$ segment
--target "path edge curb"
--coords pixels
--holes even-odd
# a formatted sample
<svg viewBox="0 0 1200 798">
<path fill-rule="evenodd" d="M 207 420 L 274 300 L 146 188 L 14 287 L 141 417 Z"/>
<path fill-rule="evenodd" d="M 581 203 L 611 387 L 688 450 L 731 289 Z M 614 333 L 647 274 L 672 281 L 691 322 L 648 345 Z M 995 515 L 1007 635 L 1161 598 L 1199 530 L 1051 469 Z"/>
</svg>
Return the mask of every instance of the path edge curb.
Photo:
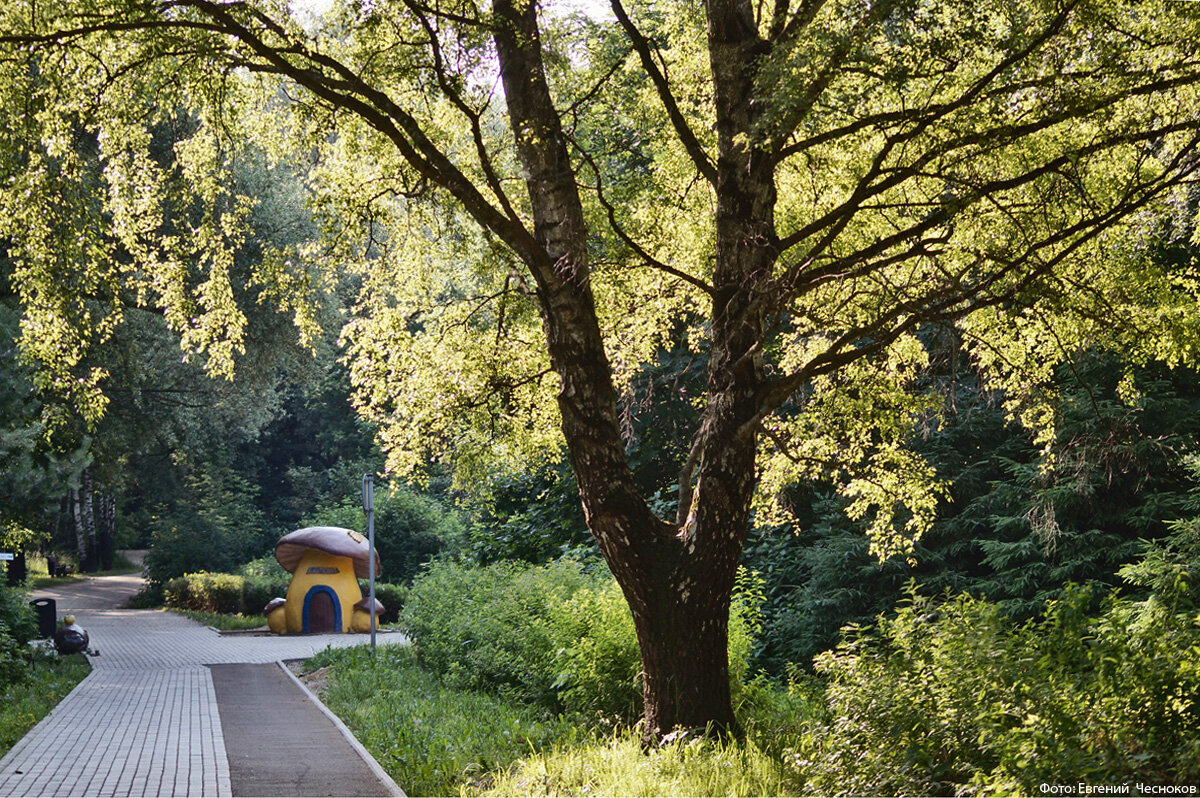
<svg viewBox="0 0 1200 798">
<path fill-rule="evenodd" d="M 346 740 L 390 793 L 397 798 L 407 798 L 407 795 L 381 766 L 338 716 L 334 713 L 290 670 L 282 660 L 277 660 L 276 664 L 292 681 L 334 725 Z"/>
</svg>

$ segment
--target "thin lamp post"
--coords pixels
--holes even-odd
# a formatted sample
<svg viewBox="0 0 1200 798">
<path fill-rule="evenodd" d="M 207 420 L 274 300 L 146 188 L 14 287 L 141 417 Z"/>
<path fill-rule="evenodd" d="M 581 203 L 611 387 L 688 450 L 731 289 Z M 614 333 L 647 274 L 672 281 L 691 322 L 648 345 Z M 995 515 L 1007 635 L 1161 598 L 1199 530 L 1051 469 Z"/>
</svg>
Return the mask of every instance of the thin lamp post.
<svg viewBox="0 0 1200 798">
<path fill-rule="evenodd" d="M 370 636 L 370 645 L 373 656 L 376 649 L 375 574 L 375 551 L 373 505 L 373 474 L 364 474 L 362 484 L 363 508 L 367 523 L 369 552 L 368 557 Z"/>
</svg>

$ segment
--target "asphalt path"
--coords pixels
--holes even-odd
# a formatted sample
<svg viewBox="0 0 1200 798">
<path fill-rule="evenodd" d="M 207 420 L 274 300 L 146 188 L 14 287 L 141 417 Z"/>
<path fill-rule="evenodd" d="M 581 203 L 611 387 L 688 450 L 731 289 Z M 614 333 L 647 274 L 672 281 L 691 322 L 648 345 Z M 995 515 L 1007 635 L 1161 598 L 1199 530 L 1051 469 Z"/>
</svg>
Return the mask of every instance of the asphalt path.
<svg viewBox="0 0 1200 798">
<path fill-rule="evenodd" d="M 349 745 L 340 732 L 308 697 L 298 689 L 289 675 L 275 664 L 226 664 L 210 666 L 217 699 L 234 795 L 259 796 L 386 796 L 392 794 Z"/>
</svg>

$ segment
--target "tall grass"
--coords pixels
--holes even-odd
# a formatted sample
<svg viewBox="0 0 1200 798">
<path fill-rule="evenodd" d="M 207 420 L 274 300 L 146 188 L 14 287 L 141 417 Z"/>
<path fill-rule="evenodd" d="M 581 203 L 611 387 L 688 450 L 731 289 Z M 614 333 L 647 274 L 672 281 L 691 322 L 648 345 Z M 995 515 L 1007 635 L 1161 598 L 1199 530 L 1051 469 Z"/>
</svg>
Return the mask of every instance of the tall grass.
<svg viewBox="0 0 1200 798">
<path fill-rule="evenodd" d="M 799 781 L 780 756 L 755 740 L 766 727 L 756 725 L 745 742 L 682 741 L 645 754 L 633 729 L 602 735 L 528 704 L 452 687 L 417 665 L 410 647 L 385 647 L 373 657 L 365 647 L 326 651 L 306 663 L 307 672 L 329 667 L 322 698 L 407 793 L 421 795 L 782 795 L 797 792 Z M 767 686 L 759 685 L 756 705 L 762 708 L 770 699 Z"/>
</svg>

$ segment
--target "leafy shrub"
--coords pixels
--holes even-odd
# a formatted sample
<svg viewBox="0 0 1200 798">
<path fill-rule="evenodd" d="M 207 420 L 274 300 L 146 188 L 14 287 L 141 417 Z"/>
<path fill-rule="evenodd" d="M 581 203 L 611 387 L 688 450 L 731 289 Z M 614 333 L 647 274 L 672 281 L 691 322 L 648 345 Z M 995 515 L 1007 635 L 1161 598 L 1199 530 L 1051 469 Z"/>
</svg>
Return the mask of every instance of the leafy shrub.
<svg viewBox="0 0 1200 798">
<path fill-rule="evenodd" d="M 29 673 L 29 659 L 27 647 L 20 643 L 5 624 L 0 621 L 0 688 L 22 682 Z"/>
<path fill-rule="evenodd" d="M 633 621 L 624 597 L 615 580 L 609 579 L 585 586 L 560 605 L 551 609 L 550 621 L 556 634 L 565 644 L 556 650 L 553 665 L 555 676 L 551 686 L 558 692 L 558 698 L 565 710 L 609 721 L 627 722 L 639 715 L 643 695 L 638 679 L 640 660 Z"/>
<path fill-rule="evenodd" d="M 621 591 L 607 572 L 591 573 L 575 561 L 563 560 L 539 566 L 504 561 L 477 568 L 448 562 L 438 562 L 412 586 L 399 622 L 414 639 L 419 662 L 439 674 L 452 686 L 487 691 L 535 703 L 555 712 L 580 713 L 614 722 L 632 722 L 640 712 L 641 690 L 635 679 L 641 666 L 634 626 Z M 747 609 L 757 604 L 754 595 L 737 599 L 731 622 L 731 674 L 744 675 L 754 624 Z"/>
<path fill-rule="evenodd" d="M 462 548 L 466 530 L 459 516 L 431 497 L 419 494 L 405 488 L 376 492 L 374 502 L 375 540 L 381 563 L 381 578 L 399 584 L 409 583 L 436 554 L 443 552 L 455 553 Z M 309 522 L 313 525 L 336 526 L 366 532 L 360 496 L 356 494 L 337 505 L 321 511 Z"/>
<path fill-rule="evenodd" d="M 387 583 L 376 583 L 376 599 L 384 605 L 384 611 L 377 622 L 385 624 L 392 624 L 396 623 L 406 600 L 408 589 L 402 585 Z M 368 585 L 363 581 L 361 590 L 365 598 L 368 594 Z"/>
<path fill-rule="evenodd" d="M 243 587 L 245 578 L 234 574 L 200 572 L 186 574 L 168 581 L 164 587 L 164 604 L 169 607 L 212 613 L 238 613 L 243 611 Z"/>
<path fill-rule="evenodd" d="M 165 586 L 160 582 L 147 581 L 139 591 L 126 603 L 126 607 L 132 609 L 151 609 L 165 606 Z"/>
<path fill-rule="evenodd" d="M 585 586 L 588 580 L 574 563 L 564 562 L 536 568 L 514 563 L 497 563 L 480 569 L 441 561 L 415 581 L 400 619 L 401 625 L 414 640 L 420 664 L 443 676 L 450 686 L 514 695 L 561 712 L 556 690 L 555 655 L 565 642 L 552 633 L 551 612 Z"/>
<path fill-rule="evenodd" d="M 242 584 L 242 594 L 240 606 L 240 612 L 249 615 L 261 615 L 264 608 L 273 598 L 286 596 L 290 578 L 286 576 L 282 578 L 244 576 Z"/>
<path fill-rule="evenodd" d="M 16 588 L 0 585 L 0 622 L 7 628 L 8 632 L 19 644 L 24 645 L 38 637 L 38 629 L 36 616 L 29 603 L 29 596 L 26 591 Z"/>
<path fill-rule="evenodd" d="M 29 597 L 25 591 L 7 586 L 0 586 L 0 687 L 19 683 L 28 675 L 30 664 L 28 642 L 38 636 L 36 617 L 28 603 Z"/>
<path fill-rule="evenodd" d="M 231 537 L 224 529 L 196 524 L 171 523 L 168 519 L 161 519 L 152 525 L 153 542 L 144 562 L 149 580 L 162 584 L 186 573 L 206 570 L 225 571 L 233 567 L 240 555 L 240 544 L 231 543 Z"/>
<path fill-rule="evenodd" d="M 244 563 L 236 569 L 235 573 L 247 577 L 258 577 L 287 580 L 291 575 L 281 566 L 272 552 Z"/>
<path fill-rule="evenodd" d="M 533 563 L 544 563 L 571 554 L 579 553 L 599 559 L 599 551 L 586 525 L 574 476 L 565 459 L 559 462 L 546 464 L 525 473 L 496 475 L 491 479 L 487 489 L 489 500 L 477 507 L 469 529 L 468 558 L 482 565 L 504 560 L 517 560 Z"/>
<path fill-rule="evenodd" d="M 156 508 L 150 520 L 152 543 L 145 559 L 145 567 L 149 580 L 162 584 L 175 577 L 200 571 L 231 572 L 237 564 L 246 560 L 261 544 L 266 524 L 256 504 L 257 488 L 246 480 L 228 469 L 210 464 L 188 480 L 185 492 L 174 506 L 163 505 Z"/>
<path fill-rule="evenodd" d="M 1121 783 L 1133 778 L 1186 784 L 1200 778 L 1200 741 L 1194 731 L 1200 721 L 1200 629 L 1190 615 L 1171 613 L 1157 600 L 1138 604 L 1109 597 L 1102 615 L 1088 613 L 1094 599 L 1088 588 L 1071 588 L 1049 605 L 1043 619 L 1016 624 L 994 604 L 964 596 L 939 604 L 915 595 L 892 619 L 881 618 L 877 633 L 854 632 L 834 651 L 818 657 L 818 670 L 828 678 L 826 722 L 797 750 L 796 765 L 810 776 L 812 791 L 887 794 L 1035 793 L 1040 783 Z"/>
<path fill-rule="evenodd" d="M 811 728 L 826 717 L 824 684 L 811 674 L 794 669 L 787 681 L 772 678 L 761 672 L 751 680 L 741 685 L 734 697 L 735 714 L 745 733 L 745 737 L 773 759 L 780 762 L 790 761 L 807 739 Z"/>
</svg>

